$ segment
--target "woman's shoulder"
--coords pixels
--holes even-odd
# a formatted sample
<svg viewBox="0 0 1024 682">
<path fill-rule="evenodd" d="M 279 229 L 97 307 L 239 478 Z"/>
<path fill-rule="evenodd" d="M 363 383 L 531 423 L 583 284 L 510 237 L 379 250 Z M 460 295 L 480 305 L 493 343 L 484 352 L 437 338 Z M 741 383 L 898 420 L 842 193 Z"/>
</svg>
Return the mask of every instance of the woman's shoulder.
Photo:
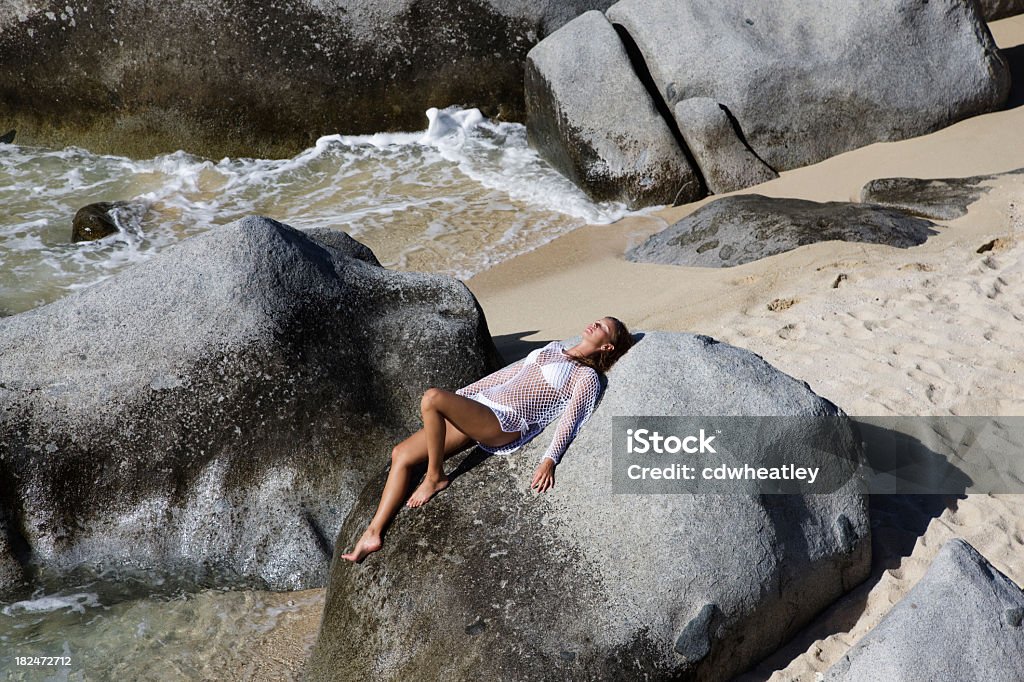
<svg viewBox="0 0 1024 682">
<path fill-rule="evenodd" d="M 592 385 L 599 388 L 600 386 L 600 375 L 597 370 L 589 366 L 574 362 L 575 368 L 576 381 L 581 381 L 589 385 Z"/>
<path fill-rule="evenodd" d="M 539 348 L 536 348 L 527 355 L 527 360 L 535 361 L 542 353 L 546 357 L 557 354 L 561 354 L 565 350 L 560 341 L 555 340 L 550 342 L 544 346 Z"/>
</svg>

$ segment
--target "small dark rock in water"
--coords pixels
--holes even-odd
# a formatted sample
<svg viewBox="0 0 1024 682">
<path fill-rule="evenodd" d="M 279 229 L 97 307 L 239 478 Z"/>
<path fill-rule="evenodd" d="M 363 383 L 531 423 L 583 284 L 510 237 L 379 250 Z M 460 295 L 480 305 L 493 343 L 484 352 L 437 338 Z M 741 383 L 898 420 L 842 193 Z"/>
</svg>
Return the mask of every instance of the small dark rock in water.
<svg viewBox="0 0 1024 682">
<path fill-rule="evenodd" d="M 788 198 L 771 198 L 753 194 L 724 197 L 703 207 L 627 252 L 627 258 L 632 261 L 707 267 L 726 267 L 738 265 L 821 241 L 837 240 L 884 244 L 904 248 L 924 243 L 929 235 L 935 234 L 933 222 L 888 208 L 845 202 L 822 203 Z"/>
<path fill-rule="evenodd" d="M 13 143 L 17 131 L 13 129 L 0 136 L 0 143 L 8 144 Z"/>
<path fill-rule="evenodd" d="M 128 206 L 126 202 L 100 202 L 87 205 L 77 211 L 73 220 L 72 242 L 90 241 L 102 238 L 119 231 L 118 225 L 113 213 L 119 208 Z"/>
<path fill-rule="evenodd" d="M 1024 174 L 1024 168 L 1002 173 L 959 178 L 937 179 L 924 179 L 901 177 L 876 179 L 865 184 L 861 191 L 861 201 L 898 209 L 914 215 L 939 220 L 951 220 L 966 215 L 969 206 L 979 199 L 991 189 L 986 183 L 1004 176 Z"/>
</svg>

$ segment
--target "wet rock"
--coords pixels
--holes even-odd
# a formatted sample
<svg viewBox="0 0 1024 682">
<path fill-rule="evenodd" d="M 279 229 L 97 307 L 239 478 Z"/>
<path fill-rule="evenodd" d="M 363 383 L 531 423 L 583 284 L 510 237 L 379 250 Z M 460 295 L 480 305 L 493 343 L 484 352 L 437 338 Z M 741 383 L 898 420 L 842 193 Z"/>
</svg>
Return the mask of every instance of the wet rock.
<svg viewBox="0 0 1024 682">
<path fill-rule="evenodd" d="M 868 202 L 900 210 L 915 215 L 938 220 L 952 220 L 967 214 L 968 207 L 991 189 L 991 183 L 1001 178 L 1024 174 L 1024 167 L 1010 172 L 959 178 L 937 179 L 924 179 L 900 177 L 876 179 L 865 184 L 861 191 L 861 201 Z"/>
<path fill-rule="evenodd" d="M 180 242 L 142 264 L 53 303 L 0 320 L 0 517 L 6 525 L 10 549 L 0 548 L 0 593 L 14 586 L 3 555 L 13 553 L 24 575 L 61 580 L 71 572 L 102 568 L 106 576 L 140 574 L 152 584 L 165 577 L 205 585 L 295 589 L 325 584 L 336 532 L 364 484 L 387 465 L 392 446 L 419 426 L 419 400 L 427 386 L 463 386 L 500 364 L 481 311 L 467 287 L 453 278 L 384 270 L 364 247 L 338 233 L 305 233 L 265 218 L 250 217 Z"/>
<path fill-rule="evenodd" d="M 979 4 L 982 14 L 986 21 L 995 21 L 995 20 L 1024 13 L 1024 0 L 979 0 Z"/>
<path fill-rule="evenodd" d="M 320 244 L 348 256 L 376 266 L 382 266 L 370 248 L 357 241 L 341 230 L 330 228 L 312 228 L 304 231 L 306 235 Z"/>
<path fill-rule="evenodd" d="M 0 121 L 17 128 L 23 139 L 58 147 L 75 144 L 91 150 L 143 158 L 180 149 L 209 158 L 236 157 L 283 158 L 312 146 L 321 135 L 422 129 L 427 108 L 456 105 L 480 108 L 487 115 L 523 121 L 523 61 L 535 43 L 583 11 L 606 8 L 615 0 L 278 0 L 274 2 L 217 0 L 169 0 L 157 3 L 140 0 L 38 0 L 0 14 L 0 80 L 7 88 L 0 102 Z"/>
<path fill-rule="evenodd" d="M 78 242 L 96 240 L 116 233 L 128 225 L 135 226 L 145 212 L 145 208 L 138 205 L 120 201 L 118 202 L 99 202 L 87 205 L 78 210 L 74 216 L 72 228 L 72 242 Z"/>
<path fill-rule="evenodd" d="M 669 108 L 692 97 L 707 97 L 729 109 L 742 138 L 760 159 L 777 172 L 807 165 L 851 149 L 879 141 L 904 139 L 933 131 L 963 119 L 1000 108 L 1010 93 L 1010 73 L 974 3 L 957 0 L 886 0 L 869 4 L 830 0 L 799 0 L 783 3 L 723 3 L 712 0 L 621 0 L 607 11 L 608 20 L 622 27 L 636 44 L 649 69 L 657 91 Z"/>
<path fill-rule="evenodd" d="M 13 143 L 17 131 L 12 129 L 0 136 L 0 143 L 8 144 Z"/>
<path fill-rule="evenodd" d="M 968 543 L 954 538 L 944 545 L 921 580 L 889 611 L 879 624 L 825 674 L 826 682 L 949 680 L 983 680 L 987 682 L 1018 682 L 1021 678 L 1021 663 L 1024 659 L 1024 631 L 1019 620 L 1005 616 L 1024 610 L 1024 591 L 994 567 Z"/>
<path fill-rule="evenodd" d="M 708 98 L 695 97 L 677 103 L 673 112 L 682 134 L 702 174 L 709 191 L 716 194 L 725 193 L 762 183 L 778 177 L 776 173 L 759 159 L 738 136 L 728 114 L 715 102 Z"/>
<path fill-rule="evenodd" d="M 838 240 L 882 244 L 904 248 L 924 243 L 929 235 L 936 234 L 934 223 L 889 208 L 845 202 L 821 203 L 795 199 L 771 198 L 755 194 L 724 197 L 706 205 L 627 252 L 626 257 L 632 261 L 708 267 L 730 267 L 791 250 L 803 245 L 830 240 Z"/>
<path fill-rule="evenodd" d="M 633 207 L 691 201 L 703 195 L 700 182 L 670 130 L 649 97 L 612 25 L 596 10 L 580 15 L 533 48 L 527 56 L 525 81 L 529 141 L 539 154 L 597 201 L 621 201 Z"/>
<path fill-rule="evenodd" d="M 865 501 L 852 480 L 829 495 L 612 495 L 611 423 L 614 415 L 714 414 L 839 415 L 838 408 L 749 352 L 701 336 L 650 332 L 609 373 L 602 401 L 558 465 L 556 487 L 541 496 L 528 491 L 530 475 L 550 441 L 552 429 L 509 457 L 484 457 L 478 450 L 450 462 L 451 485 L 420 509 L 402 509 L 385 537 L 383 549 L 357 565 L 339 559 L 332 567 L 321 631 L 306 672 L 308 680 L 423 679 L 609 679 L 729 679 L 774 649 L 817 612 L 866 576 L 870 565 L 870 534 Z M 375 509 L 384 480 L 381 476 L 364 489 L 336 544 L 351 547 Z M 836 437 L 852 451 L 859 449 L 851 433 L 839 429 Z"/>
</svg>

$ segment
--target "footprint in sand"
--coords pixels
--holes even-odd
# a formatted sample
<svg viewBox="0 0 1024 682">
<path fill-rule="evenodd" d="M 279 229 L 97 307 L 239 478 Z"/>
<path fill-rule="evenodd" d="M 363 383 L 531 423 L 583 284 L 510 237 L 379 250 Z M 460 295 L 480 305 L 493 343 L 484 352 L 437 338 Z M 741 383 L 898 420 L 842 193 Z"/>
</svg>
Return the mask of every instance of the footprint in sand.
<svg viewBox="0 0 1024 682">
<path fill-rule="evenodd" d="M 934 405 L 940 405 L 948 403 L 950 398 L 955 396 L 955 391 L 951 393 L 949 385 L 944 386 L 934 383 L 929 383 L 928 387 L 925 392 L 926 398 Z"/>
<path fill-rule="evenodd" d="M 1013 244 L 1012 238 L 995 238 L 978 247 L 976 251 L 979 254 L 987 252 L 999 252 L 1009 249 Z"/>
<path fill-rule="evenodd" d="M 781 328 L 777 333 L 780 338 L 790 340 L 797 340 L 803 338 L 806 332 L 802 324 L 796 323 L 788 324 Z"/>
<path fill-rule="evenodd" d="M 768 310 L 775 312 L 785 310 L 793 306 L 797 301 L 797 299 L 791 298 L 776 298 L 767 304 Z"/>
<path fill-rule="evenodd" d="M 892 319 L 880 319 L 876 320 L 864 320 L 863 323 L 864 328 L 872 332 L 878 329 L 883 330 L 887 330 L 893 327 L 896 323 L 896 321 Z"/>
</svg>

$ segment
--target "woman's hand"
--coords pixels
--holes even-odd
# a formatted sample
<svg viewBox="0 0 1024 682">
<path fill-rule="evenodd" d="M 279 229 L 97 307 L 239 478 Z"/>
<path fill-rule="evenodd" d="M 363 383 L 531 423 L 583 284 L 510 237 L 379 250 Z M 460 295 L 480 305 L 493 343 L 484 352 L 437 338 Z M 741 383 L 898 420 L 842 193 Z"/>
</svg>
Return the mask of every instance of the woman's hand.
<svg viewBox="0 0 1024 682">
<path fill-rule="evenodd" d="M 539 493 L 544 492 L 554 486 L 554 476 L 555 464 L 552 459 L 545 457 L 538 466 L 534 473 L 531 488 Z"/>
</svg>

